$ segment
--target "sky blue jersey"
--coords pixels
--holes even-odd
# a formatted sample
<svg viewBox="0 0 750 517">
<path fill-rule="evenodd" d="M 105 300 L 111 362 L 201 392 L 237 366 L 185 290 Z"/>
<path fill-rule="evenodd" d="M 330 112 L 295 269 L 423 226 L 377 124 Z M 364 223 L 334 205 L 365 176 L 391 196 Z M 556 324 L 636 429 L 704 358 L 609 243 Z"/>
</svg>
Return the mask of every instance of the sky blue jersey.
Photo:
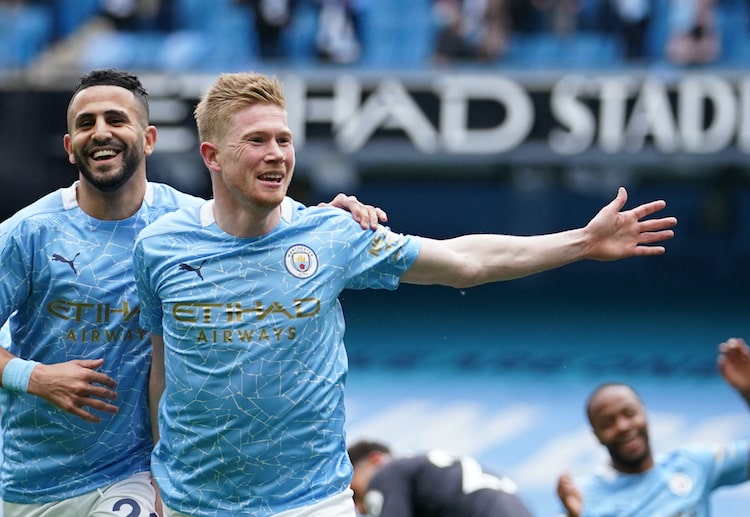
<svg viewBox="0 0 750 517">
<path fill-rule="evenodd" d="M 100 413 L 101 423 L 90 423 L 57 408 L 37 396 L 3 390 L 5 399 L 0 418 L 4 441 L 1 481 L 5 501 L 24 504 L 58 501 L 88 492 L 138 472 L 148 470 L 152 442 L 147 407 L 147 385 L 151 348 L 147 333 L 138 326 L 139 307 L 132 269 L 132 251 L 135 238 L 139 231 L 165 213 L 204 202 L 162 184 L 149 183 L 143 204 L 136 214 L 124 220 L 106 221 L 94 219 L 81 210 L 76 201 L 77 183 L 47 195 L 0 224 L 0 323 L 9 318 L 10 351 L 20 357 L 49 364 L 78 359 L 105 358 L 100 370 L 117 381 L 119 414 L 113 415 Z"/>
<path fill-rule="evenodd" d="M 643 474 L 624 474 L 607 467 L 593 476 L 576 480 L 582 491 L 584 502 L 584 512 L 582 517 L 610 517 L 617 516 L 640 517 L 710 517 L 710 495 L 717 488 L 747 481 L 750 475 L 750 442 L 742 441 L 723 445 L 696 445 L 676 450 L 656 459 L 653 468 Z"/>
<path fill-rule="evenodd" d="M 212 517 L 246 515 L 261 517 L 319 502 L 347 490 L 352 471 L 346 450 L 344 427 L 344 384 L 348 366 L 344 342 L 344 320 L 338 296 L 344 289 L 397 288 L 401 274 L 414 263 L 420 248 L 420 239 L 385 230 L 363 230 L 348 214 L 331 208 L 312 208 L 296 213 L 282 206 L 282 220 L 272 232 L 257 238 L 235 238 L 221 231 L 213 219 L 211 201 L 202 207 L 182 210 L 163 218 L 140 234 L 135 247 L 136 279 L 141 300 L 141 325 L 165 339 L 166 387 L 159 408 L 160 439 L 152 456 L 152 469 L 167 506 L 191 515 Z"/>
</svg>

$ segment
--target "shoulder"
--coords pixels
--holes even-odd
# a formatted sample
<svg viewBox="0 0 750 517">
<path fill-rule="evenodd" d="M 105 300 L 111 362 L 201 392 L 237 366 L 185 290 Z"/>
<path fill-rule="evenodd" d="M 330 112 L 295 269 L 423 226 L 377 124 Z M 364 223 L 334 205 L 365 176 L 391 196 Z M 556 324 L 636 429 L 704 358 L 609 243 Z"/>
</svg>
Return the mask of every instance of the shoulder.
<svg viewBox="0 0 750 517">
<path fill-rule="evenodd" d="M 206 201 L 203 198 L 182 192 L 167 184 L 153 182 L 149 182 L 148 184 L 144 201 L 149 206 L 158 210 L 173 211 L 179 208 L 199 205 Z"/>
<path fill-rule="evenodd" d="M 342 209 L 331 207 L 303 207 L 303 209 L 295 209 L 300 204 L 290 199 L 289 206 L 295 208 L 291 209 L 282 204 L 282 218 L 291 224 L 298 226 L 310 226 L 322 229 L 332 230 L 332 229 L 353 231 L 361 228 L 359 224 L 355 221 L 350 213 Z"/>
<path fill-rule="evenodd" d="M 666 466 L 688 462 L 705 462 L 716 463 L 725 461 L 733 457 L 747 457 L 750 453 L 750 441 L 742 440 L 719 443 L 697 443 L 688 445 L 671 451 L 656 458 L 658 464 Z"/>
<path fill-rule="evenodd" d="M 44 196 L 31 204 L 26 206 L 4 221 L 0 225 L 0 237 L 8 234 L 19 229 L 19 227 L 32 228 L 40 224 L 44 225 L 48 217 L 57 215 L 63 213 L 73 206 L 78 206 L 75 203 L 71 206 L 66 206 L 64 199 L 69 196 L 71 187 L 59 189 Z M 75 191 L 73 190 L 73 199 L 75 201 Z"/>
<path fill-rule="evenodd" d="M 139 233 L 137 242 L 149 238 L 166 234 L 174 234 L 186 231 L 190 231 L 201 227 L 201 209 L 209 203 L 201 199 L 201 204 L 191 205 L 179 208 L 165 213 L 149 224 Z"/>
</svg>

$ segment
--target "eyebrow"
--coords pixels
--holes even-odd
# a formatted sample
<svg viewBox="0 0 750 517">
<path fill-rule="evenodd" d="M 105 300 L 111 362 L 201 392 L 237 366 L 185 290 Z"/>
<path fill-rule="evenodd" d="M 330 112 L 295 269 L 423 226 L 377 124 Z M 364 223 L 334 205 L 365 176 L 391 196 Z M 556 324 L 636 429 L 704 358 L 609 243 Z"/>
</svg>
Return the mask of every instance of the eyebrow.
<svg viewBox="0 0 750 517">
<path fill-rule="evenodd" d="M 125 110 L 119 110 L 112 109 L 104 111 L 103 115 L 106 117 L 115 116 L 119 116 L 124 118 L 130 121 L 130 117 Z M 97 114 L 89 112 L 85 112 L 78 115 L 74 120 L 76 125 L 82 120 L 90 118 L 96 118 Z"/>
</svg>

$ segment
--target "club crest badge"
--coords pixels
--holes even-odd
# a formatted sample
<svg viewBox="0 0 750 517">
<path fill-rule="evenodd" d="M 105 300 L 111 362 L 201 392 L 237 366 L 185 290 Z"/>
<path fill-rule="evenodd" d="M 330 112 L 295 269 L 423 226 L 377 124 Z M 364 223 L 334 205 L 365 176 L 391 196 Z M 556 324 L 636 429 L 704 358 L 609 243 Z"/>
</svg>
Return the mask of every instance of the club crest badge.
<svg viewBox="0 0 750 517">
<path fill-rule="evenodd" d="M 684 496 L 688 495 L 691 491 L 693 486 L 693 482 L 689 476 L 683 473 L 675 473 L 671 475 L 668 481 L 669 487 L 672 493 L 679 496 Z"/>
<path fill-rule="evenodd" d="M 285 255 L 285 265 L 290 274 L 300 279 L 304 279 L 309 278 L 317 272 L 318 266 L 318 260 L 316 254 L 308 247 L 304 245 L 295 245 L 288 249 Z"/>
</svg>

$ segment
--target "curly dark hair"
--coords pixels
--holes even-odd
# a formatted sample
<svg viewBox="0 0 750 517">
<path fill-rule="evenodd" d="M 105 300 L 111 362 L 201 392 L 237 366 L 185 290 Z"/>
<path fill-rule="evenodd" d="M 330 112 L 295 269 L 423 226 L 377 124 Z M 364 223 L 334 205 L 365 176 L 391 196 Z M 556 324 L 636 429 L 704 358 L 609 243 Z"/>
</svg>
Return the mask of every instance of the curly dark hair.
<svg viewBox="0 0 750 517">
<path fill-rule="evenodd" d="M 144 108 L 147 116 L 149 112 L 148 97 L 148 93 L 136 76 L 123 71 L 112 69 L 100 69 L 92 71 L 80 78 L 72 93 L 71 100 L 81 91 L 87 88 L 95 86 L 117 86 L 132 92 L 135 97 Z"/>
</svg>

